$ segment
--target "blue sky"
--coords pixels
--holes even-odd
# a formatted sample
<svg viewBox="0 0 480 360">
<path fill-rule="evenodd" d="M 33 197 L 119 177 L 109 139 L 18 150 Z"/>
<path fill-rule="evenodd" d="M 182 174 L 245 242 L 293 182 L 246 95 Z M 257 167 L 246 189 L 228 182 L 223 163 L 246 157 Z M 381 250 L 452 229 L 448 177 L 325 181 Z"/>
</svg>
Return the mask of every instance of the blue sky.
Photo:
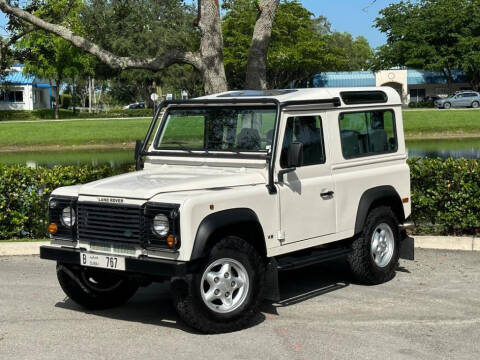
<svg viewBox="0 0 480 360">
<path fill-rule="evenodd" d="M 385 36 L 373 27 L 374 20 L 378 15 L 379 10 L 389 5 L 399 1 L 385 0 L 358 0 L 301 0 L 301 3 L 308 9 L 317 16 L 321 15 L 326 16 L 331 23 L 333 31 L 348 32 L 355 36 L 363 35 L 368 39 L 372 47 L 377 47 L 385 42 Z M 4 33 L 3 28 L 5 25 L 5 17 L 0 13 L 0 34 Z M 191 2 L 195 0 L 186 0 L 186 2 Z"/>
<path fill-rule="evenodd" d="M 355 36 L 363 35 L 368 39 L 372 47 L 377 47 L 385 43 L 385 36 L 373 27 L 375 18 L 378 17 L 378 12 L 390 4 L 395 3 L 400 1 L 384 0 L 377 0 L 372 3 L 372 0 L 336 0 L 332 1 L 326 0 L 301 0 L 302 4 L 313 13 L 317 16 L 321 15 L 326 16 L 332 25 L 332 30 L 343 32 L 348 32 Z"/>
</svg>

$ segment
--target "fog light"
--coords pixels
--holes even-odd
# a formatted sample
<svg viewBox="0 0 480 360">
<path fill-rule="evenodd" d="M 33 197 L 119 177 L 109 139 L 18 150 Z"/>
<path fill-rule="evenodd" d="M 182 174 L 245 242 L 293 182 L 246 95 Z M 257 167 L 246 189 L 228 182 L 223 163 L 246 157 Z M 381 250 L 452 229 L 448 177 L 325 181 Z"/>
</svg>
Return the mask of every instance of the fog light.
<svg viewBox="0 0 480 360">
<path fill-rule="evenodd" d="M 54 223 L 50 223 L 52 224 L 49 224 L 48 228 L 48 232 L 53 235 L 54 234 L 57 232 L 58 228 L 56 224 Z"/>
</svg>

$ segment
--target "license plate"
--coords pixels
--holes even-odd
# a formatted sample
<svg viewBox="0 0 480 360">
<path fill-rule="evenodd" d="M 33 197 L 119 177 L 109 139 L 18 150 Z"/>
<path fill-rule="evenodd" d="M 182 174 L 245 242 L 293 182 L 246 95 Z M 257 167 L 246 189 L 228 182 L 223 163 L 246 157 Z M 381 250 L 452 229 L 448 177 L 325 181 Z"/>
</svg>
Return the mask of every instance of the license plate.
<svg viewBox="0 0 480 360">
<path fill-rule="evenodd" d="M 80 265 L 85 266 L 108 269 L 114 270 L 125 271 L 125 258 L 120 256 L 105 255 L 99 254 L 86 253 L 82 252 L 80 255 Z"/>
</svg>

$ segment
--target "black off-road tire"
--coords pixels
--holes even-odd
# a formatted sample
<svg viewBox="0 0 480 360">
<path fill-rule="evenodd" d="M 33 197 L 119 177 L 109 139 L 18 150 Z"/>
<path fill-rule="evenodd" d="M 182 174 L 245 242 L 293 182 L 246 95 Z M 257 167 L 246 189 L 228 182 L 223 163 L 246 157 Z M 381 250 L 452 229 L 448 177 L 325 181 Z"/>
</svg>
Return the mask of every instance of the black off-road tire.
<svg viewBox="0 0 480 360">
<path fill-rule="evenodd" d="M 379 206 L 370 211 L 365 222 L 362 232 L 352 243 L 352 253 L 349 254 L 348 261 L 351 270 L 356 280 L 362 283 L 374 285 L 383 283 L 392 279 L 395 275 L 395 271 L 398 265 L 400 240 L 400 235 L 398 225 L 398 221 L 394 213 L 390 207 L 386 206 Z M 384 267 L 379 267 L 375 262 L 370 252 L 373 233 L 377 226 L 383 223 L 389 224 L 394 237 L 394 250 L 390 262 Z"/>
<path fill-rule="evenodd" d="M 67 296 L 76 303 L 83 307 L 91 310 L 112 308 L 126 303 L 136 292 L 138 288 L 138 284 L 126 278 L 122 277 L 113 273 L 100 270 L 57 263 L 57 277 L 61 287 Z M 97 284 L 92 283 L 90 279 L 96 279 Z"/>
<path fill-rule="evenodd" d="M 263 259 L 253 246 L 241 238 L 234 236 L 227 236 L 214 245 L 206 259 L 201 264 L 198 271 L 181 279 L 174 279 L 171 284 L 174 306 L 181 319 L 188 325 L 204 333 L 225 333 L 239 330 L 247 327 L 258 312 L 259 305 L 263 299 L 263 291 L 265 279 L 265 263 Z M 249 287 L 246 298 L 240 307 L 228 313 L 220 314 L 213 311 L 207 307 L 202 298 L 200 291 L 202 275 L 209 265 L 217 260 L 226 258 L 235 260 L 243 265 L 248 274 L 249 280 Z"/>
</svg>

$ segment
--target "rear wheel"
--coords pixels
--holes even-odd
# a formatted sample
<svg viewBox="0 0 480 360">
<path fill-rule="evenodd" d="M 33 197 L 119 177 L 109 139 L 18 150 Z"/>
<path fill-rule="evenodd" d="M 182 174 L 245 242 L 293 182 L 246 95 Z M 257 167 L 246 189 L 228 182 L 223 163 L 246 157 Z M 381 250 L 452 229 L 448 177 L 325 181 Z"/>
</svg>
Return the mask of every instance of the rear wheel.
<svg viewBox="0 0 480 360">
<path fill-rule="evenodd" d="M 475 109 L 479 107 L 480 103 L 477 101 L 473 101 L 471 106 L 473 107 L 471 108 L 475 108 Z"/>
<path fill-rule="evenodd" d="M 57 266 L 57 278 L 62 288 L 66 295 L 79 305 L 89 309 L 103 309 L 110 308 L 124 304 L 134 295 L 138 288 L 138 286 L 135 282 L 114 273 L 85 267 L 73 266 L 59 263 Z"/>
<path fill-rule="evenodd" d="M 180 317 L 190 326 L 203 332 L 210 333 L 220 333 L 229 332 L 241 329 L 248 325 L 257 312 L 262 296 L 265 272 L 265 266 L 262 258 L 250 244 L 242 239 L 234 236 L 227 236 L 217 243 L 211 251 L 209 256 L 201 265 L 197 273 L 189 275 L 184 279 L 177 279 L 172 282 L 172 289 L 175 307 Z"/>
<path fill-rule="evenodd" d="M 390 207 L 385 206 L 381 206 L 371 210 L 367 217 L 362 233 L 352 243 L 352 252 L 348 258 L 349 265 L 355 278 L 361 282 L 369 284 L 379 284 L 388 281 L 394 277 L 399 257 L 399 239 L 398 220 Z"/>
<path fill-rule="evenodd" d="M 451 108 L 451 104 L 449 102 L 445 102 L 447 103 L 444 103 L 443 108 L 446 109 L 450 109 Z"/>
</svg>

